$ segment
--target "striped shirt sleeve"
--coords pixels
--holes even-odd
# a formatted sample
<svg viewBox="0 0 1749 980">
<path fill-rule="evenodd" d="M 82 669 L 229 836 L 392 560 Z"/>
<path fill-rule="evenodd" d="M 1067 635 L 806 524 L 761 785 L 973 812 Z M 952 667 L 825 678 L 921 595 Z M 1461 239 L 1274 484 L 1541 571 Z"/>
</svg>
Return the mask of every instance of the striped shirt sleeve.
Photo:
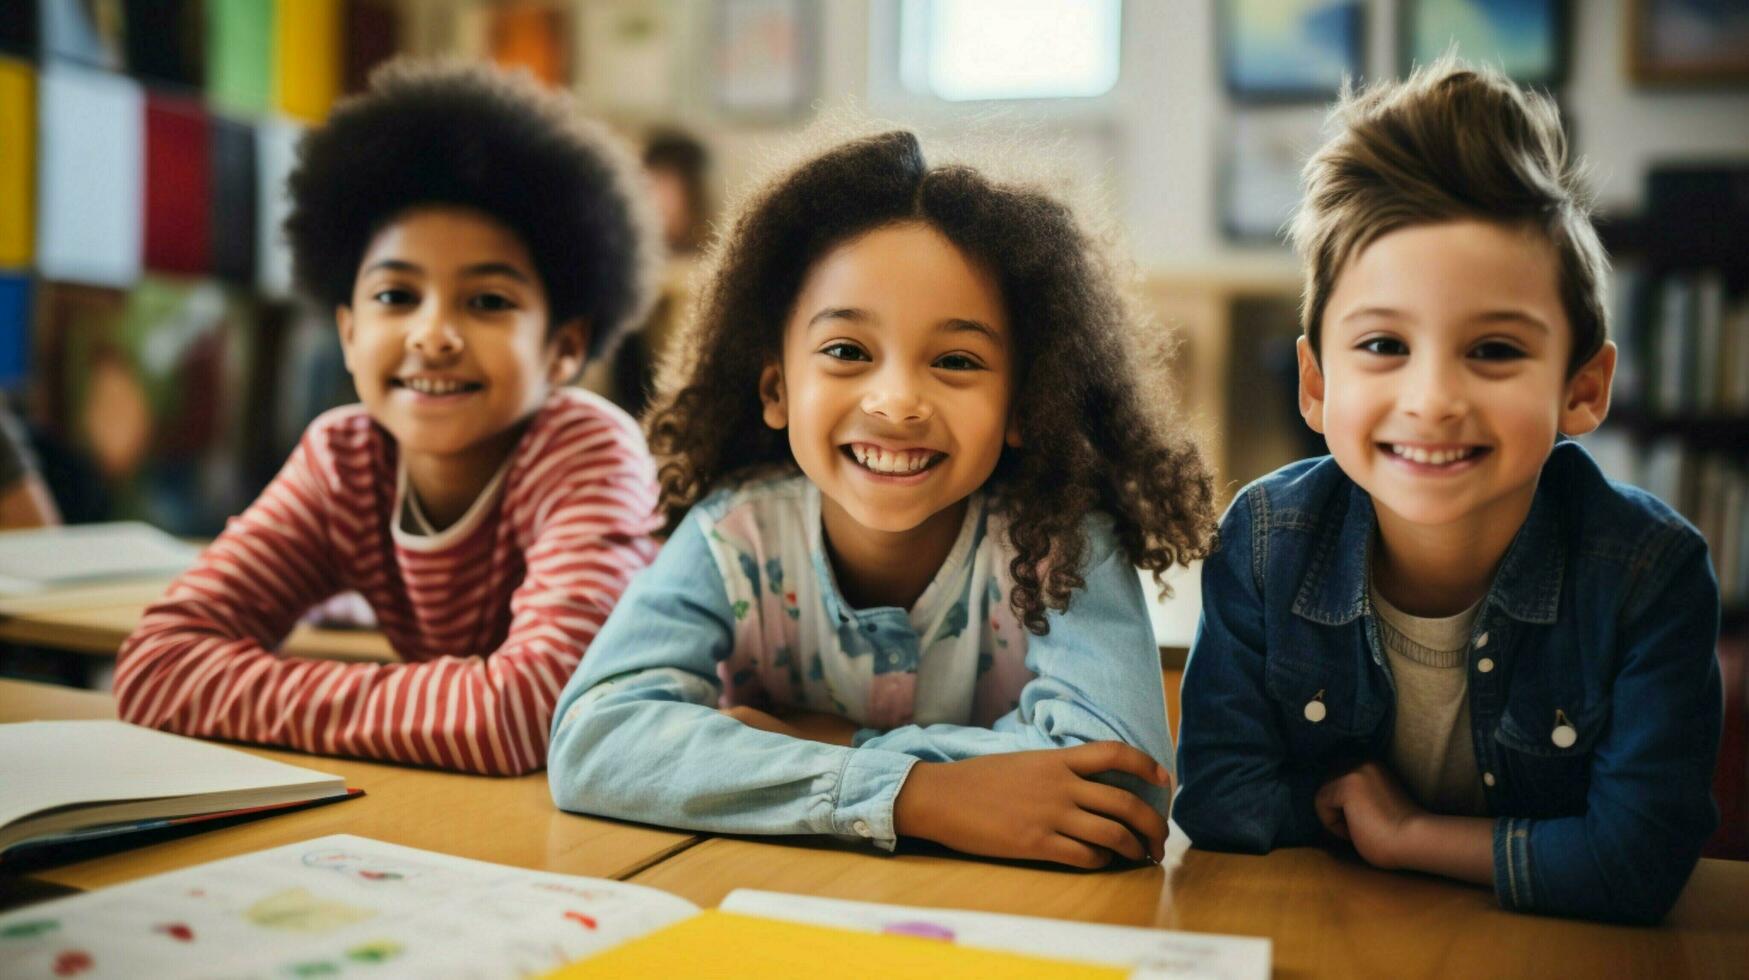
<svg viewBox="0 0 1749 980">
<path fill-rule="evenodd" d="M 496 650 L 454 651 L 412 664 L 361 664 L 279 657 L 269 650 L 307 608 L 336 590 L 335 555 L 321 521 L 340 518 L 318 506 L 323 494 L 309 439 L 260 498 L 145 617 L 120 654 L 115 689 L 124 719 L 193 735 L 283 745 L 309 752 L 366 757 L 484 774 L 519 775 L 544 766 L 549 721 L 558 694 L 632 575 L 651 561 L 654 490 L 646 455 L 610 427 L 570 425 L 543 436 L 535 464 L 505 492 L 505 518 L 514 522 L 527 570 L 519 583 L 489 580 L 474 601 L 510 604 L 509 632 Z M 459 599 L 436 581 L 403 582 L 422 622 L 439 628 Z M 455 568 L 489 563 L 491 543 L 484 535 L 472 539 L 479 554 L 455 554 Z"/>
<path fill-rule="evenodd" d="M 336 591 L 337 580 L 326 528 L 325 490 L 312 464 L 312 440 L 307 436 L 267 489 L 201 554 L 194 567 L 172 584 L 165 597 L 147 609 L 138 628 L 119 650 L 114 691 L 124 720 L 192 735 L 282 745 L 312 751 L 347 751 L 321 735 L 330 716 L 359 709 L 388 679 L 384 666 L 279 658 L 271 651 L 308 607 Z"/>
</svg>

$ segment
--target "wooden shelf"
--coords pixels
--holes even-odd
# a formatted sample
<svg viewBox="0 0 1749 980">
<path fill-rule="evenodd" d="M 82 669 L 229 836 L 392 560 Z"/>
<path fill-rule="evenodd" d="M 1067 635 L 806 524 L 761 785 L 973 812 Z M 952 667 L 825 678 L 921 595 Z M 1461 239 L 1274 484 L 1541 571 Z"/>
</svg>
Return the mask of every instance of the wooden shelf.
<svg viewBox="0 0 1749 980">
<path fill-rule="evenodd" d="M 1652 414 L 1636 407 L 1613 408 L 1605 426 L 1625 430 L 1642 439 L 1676 437 L 1700 449 L 1740 449 L 1749 444 L 1749 414 L 1691 413 L 1669 414 Z"/>
</svg>

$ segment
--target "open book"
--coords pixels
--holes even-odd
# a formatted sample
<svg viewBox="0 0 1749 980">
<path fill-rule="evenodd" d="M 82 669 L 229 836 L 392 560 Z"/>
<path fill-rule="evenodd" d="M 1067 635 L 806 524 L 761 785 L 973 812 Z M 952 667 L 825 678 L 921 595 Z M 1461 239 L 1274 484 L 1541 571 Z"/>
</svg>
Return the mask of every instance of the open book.
<svg viewBox="0 0 1749 980">
<path fill-rule="evenodd" d="M 0 595 L 28 595 L 50 589 L 141 578 L 169 578 L 189 568 L 197 556 L 199 550 L 149 525 L 137 521 L 0 531 Z"/>
<path fill-rule="evenodd" d="M 0 914 L 0 975 L 11 977 L 183 975 L 245 977 L 341 975 L 511 977 L 538 975 L 571 964 L 560 976 L 781 976 L 793 972 L 795 954 L 828 949 L 832 959 L 812 959 L 807 972 L 881 975 L 921 968 L 919 975 L 1090 976 L 1263 978 L 1269 974 L 1269 941 L 942 910 L 916 909 L 741 891 L 709 913 L 660 890 L 620 882 L 511 868 L 345 835 L 334 835 L 178 871 Z"/>
<path fill-rule="evenodd" d="M 154 828 L 190 818 L 224 816 L 239 811 L 284 807 L 351 794 L 340 777 L 269 760 L 230 748 L 117 721 L 46 721 L 0 724 L 0 858 L 25 847 Z"/>
</svg>

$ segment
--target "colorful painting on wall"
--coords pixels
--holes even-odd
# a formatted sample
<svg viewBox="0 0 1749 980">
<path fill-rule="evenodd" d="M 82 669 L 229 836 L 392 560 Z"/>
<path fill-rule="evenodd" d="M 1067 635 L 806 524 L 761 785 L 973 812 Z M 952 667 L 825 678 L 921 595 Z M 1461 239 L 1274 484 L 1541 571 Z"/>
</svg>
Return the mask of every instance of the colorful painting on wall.
<svg viewBox="0 0 1749 980">
<path fill-rule="evenodd" d="M 1224 79 L 1229 93 L 1235 100 L 1251 103 L 1270 102 L 1329 101 L 1335 97 L 1345 79 L 1358 78 L 1364 73 L 1365 9 L 1360 0 L 1233 0 L 1215 5 Z"/>
</svg>

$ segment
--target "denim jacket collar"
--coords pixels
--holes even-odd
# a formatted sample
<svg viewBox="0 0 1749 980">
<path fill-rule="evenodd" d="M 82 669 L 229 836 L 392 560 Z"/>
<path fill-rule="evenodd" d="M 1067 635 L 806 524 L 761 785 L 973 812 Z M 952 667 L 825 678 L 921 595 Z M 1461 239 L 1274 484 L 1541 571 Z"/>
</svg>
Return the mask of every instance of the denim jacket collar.
<svg viewBox="0 0 1749 980">
<path fill-rule="evenodd" d="M 1370 547 L 1377 521 L 1370 495 L 1350 481 L 1347 494 L 1335 493 L 1315 542 L 1313 555 L 1293 604 L 1294 614 L 1320 624 L 1334 626 L 1353 622 L 1367 610 Z M 1540 481 L 1529 514 L 1508 549 L 1486 600 L 1514 619 L 1529 623 L 1550 624 L 1556 621 L 1566 556 L 1554 490 Z"/>
<path fill-rule="evenodd" d="M 1525 623 L 1554 624 L 1557 619 L 1564 569 L 1568 566 L 1567 546 L 1560 531 L 1562 521 L 1556 499 L 1557 493 L 1547 485 L 1547 475 L 1538 487 L 1530 512 L 1508 550 L 1496 575 L 1489 601 L 1511 617 Z"/>
</svg>

